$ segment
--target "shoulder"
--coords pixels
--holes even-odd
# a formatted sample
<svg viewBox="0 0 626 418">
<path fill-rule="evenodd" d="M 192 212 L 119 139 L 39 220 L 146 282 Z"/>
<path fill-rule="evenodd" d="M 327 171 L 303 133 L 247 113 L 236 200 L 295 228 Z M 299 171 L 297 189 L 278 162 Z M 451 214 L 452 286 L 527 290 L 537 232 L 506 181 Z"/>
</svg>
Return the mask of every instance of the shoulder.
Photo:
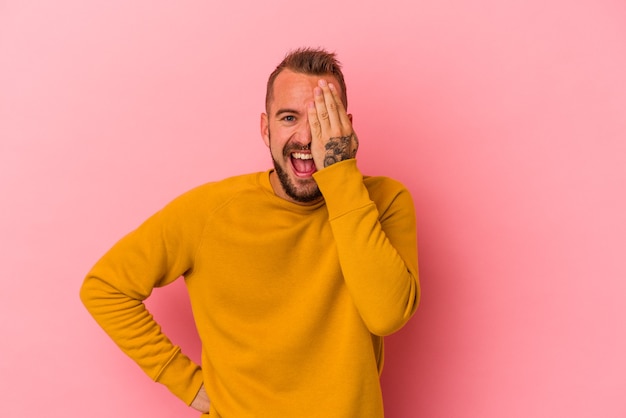
<svg viewBox="0 0 626 418">
<path fill-rule="evenodd" d="M 177 211 L 194 212 L 201 212 L 206 214 L 207 212 L 218 208 L 238 196 L 245 195 L 260 189 L 259 180 L 261 173 L 251 173 L 231 177 L 216 181 L 206 183 L 191 189 L 180 195 L 170 202 L 166 208 Z"/>
</svg>

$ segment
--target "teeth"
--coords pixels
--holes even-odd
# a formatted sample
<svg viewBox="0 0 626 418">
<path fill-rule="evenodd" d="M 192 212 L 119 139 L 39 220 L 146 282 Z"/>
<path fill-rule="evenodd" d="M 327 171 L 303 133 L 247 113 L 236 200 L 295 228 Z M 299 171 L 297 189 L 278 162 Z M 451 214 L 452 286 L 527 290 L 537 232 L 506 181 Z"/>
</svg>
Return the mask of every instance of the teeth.
<svg viewBox="0 0 626 418">
<path fill-rule="evenodd" d="M 312 155 L 313 154 L 303 153 L 293 153 L 292 156 L 294 158 L 304 160 L 309 160 L 313 158 Z"/>
</svg>

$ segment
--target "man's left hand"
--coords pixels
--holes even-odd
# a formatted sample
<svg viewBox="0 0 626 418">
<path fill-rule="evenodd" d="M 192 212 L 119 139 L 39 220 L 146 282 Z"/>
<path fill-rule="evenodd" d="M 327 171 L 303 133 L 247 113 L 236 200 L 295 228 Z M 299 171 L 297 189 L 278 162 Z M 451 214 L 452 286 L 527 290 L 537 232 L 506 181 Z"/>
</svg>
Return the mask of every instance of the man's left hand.
<svg viewBox="0 0 626 418">
<path fill-rule="evenodd" d="M 339 161 L 355 158 L 359 144 L 358 139 L 353 129 L 350 116 L 348 115 L 337 90 L 336 86 L 322 79 L 314 89 L 314 101 L 308 105 L 308 119 L 312 134 L 311 151 L 316 167 L 320 170 Z"/>
</svg>

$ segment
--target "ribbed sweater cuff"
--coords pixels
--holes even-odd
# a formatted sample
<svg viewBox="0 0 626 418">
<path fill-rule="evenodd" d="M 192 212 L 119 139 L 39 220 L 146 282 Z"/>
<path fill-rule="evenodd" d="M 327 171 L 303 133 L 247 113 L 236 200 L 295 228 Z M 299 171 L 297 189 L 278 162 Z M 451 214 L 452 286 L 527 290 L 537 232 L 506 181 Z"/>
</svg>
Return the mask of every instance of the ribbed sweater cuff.
<svg viewBox="0 0 626 418">
<path fill-rule="evenodd" d="M 188 405 L 192 403 L 200 388 L 203 382 L 203 378 L 201 368 L 185 355 L 178 349 L 161 372 L 154 380 L 163 384 L 175 395 Z"/>
<path fill-rule="evenodd" d="M 363 183 L 363 176 L 357 168 L 357 163 L 355 159 L 348 159 L 332 165 L 316 172 L 313 176 L 325 200 L 329 215 L 330 220 L 341 216 L 349 212 L 360 208 L 372 203 L 367 190 Z"/>
</svg>

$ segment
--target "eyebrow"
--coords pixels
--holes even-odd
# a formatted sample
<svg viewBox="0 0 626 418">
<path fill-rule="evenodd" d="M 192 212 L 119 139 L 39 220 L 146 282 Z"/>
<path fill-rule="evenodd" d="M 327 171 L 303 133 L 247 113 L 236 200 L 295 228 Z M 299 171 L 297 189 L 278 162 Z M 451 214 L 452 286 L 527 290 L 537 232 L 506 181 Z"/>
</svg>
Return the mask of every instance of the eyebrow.
<svg viewBox="0 0 626 418">
<path fill-rule="evenodd" d="M 285 113 L 297 114 L 298 115 L 301 113 L 297 110 L 287 108 L 283 108 L 276 111 L 274 115 L 275 116 L 277 117 Z"/>
</svg>

